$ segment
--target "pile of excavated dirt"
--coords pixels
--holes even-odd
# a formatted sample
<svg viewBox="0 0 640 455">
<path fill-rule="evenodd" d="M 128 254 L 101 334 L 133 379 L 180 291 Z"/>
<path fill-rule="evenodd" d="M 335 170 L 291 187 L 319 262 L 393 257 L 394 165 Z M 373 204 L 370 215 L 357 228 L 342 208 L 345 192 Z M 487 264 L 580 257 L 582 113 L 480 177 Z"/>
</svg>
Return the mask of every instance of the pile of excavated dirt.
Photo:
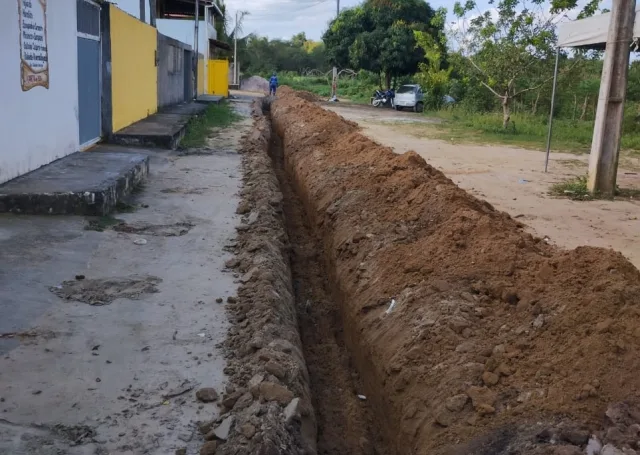
<svg viewBox="0 0 640 455">
<path fill-rule="evenodd" d="M 393 454 L 544 454 L 599 453 L 587 448 L 607 444 L 601 453 L 615 453 L 614 446 L 632 454 L 639 444 L 640 412 L 636 399 L 640 390 L 640 273 L 618 252 L 584 246 L 567 252 L 525 232 L 522 224 L 462 190 L 412 151 L 400 156 L 362 136 L 355 125 L 301 98 L 285 87 L 271 105 L 272 124 L 283 142 L 285 168 L 303 204 L 311 225 L 323 241 L 330 286 L 341 308 L 346 341 L 364 384 L 364 392 L 375 411 L 376 425 Z"/>
<path fill-rule="evenodd" d="M 307 91 L 303 91 L 299 90 L 300 91 L 296 91 L 296 95 L 301 98 L 308 101 L 313 102 L 317 102 L 321 101 L 321 98 L 317 95 L 311 92 Z"/>
<path fill-rule="evenodd" d="M 268 93 L 269 91 L 269 82 L 265 79 L 259 76 L 252 76 L 242 81 L 241 80 L 240 89 L 246 91 Z"/>
<path fill-rule="evenodd" d="M 283 453 L 292 454 L 314 454 L 316 449 L 316 424 L 308 384 L 308 375 L 298 331 L 289 260 L 289 242 L 283 220 L 283 198 L 268 152 L 271 128 L 258 103 L 254 107 L 254 129 L 242 142 L 244 186 L 241 192 L 242 200 L 236 212 L 243 215 L 243 222 L 237 227 L 238 235 L 233 249 L 237 256 L 227 262 L 227 267 L 238 272 L 240 284 L 237 298 L 229 298 L 227 305 L 231 326 L 225 344 L 228 364 L 224 372 L 230 376 L 230 383 L 219 401 L 223 411 L 221 417 L 215 421 L 201 423 L 200 428 L 207 441 L 201 451 L 201 455 L 235 455 L 242 454 L 275 455 Z"/>
</svg>

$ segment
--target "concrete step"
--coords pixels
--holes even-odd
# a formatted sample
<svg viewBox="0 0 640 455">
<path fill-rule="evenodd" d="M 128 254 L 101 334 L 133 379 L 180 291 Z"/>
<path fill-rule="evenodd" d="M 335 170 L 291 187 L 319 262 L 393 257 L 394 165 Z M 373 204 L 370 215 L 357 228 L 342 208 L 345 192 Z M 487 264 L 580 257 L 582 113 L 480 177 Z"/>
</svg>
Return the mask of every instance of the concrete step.
<svg viewBox="0 0 640 455">
<path fill-rule="evenodd" d="M 0 186 L 0 212 L 8 212 L 26 214 L 58 215 L 65 214 L 88 215 L 105 215 L 112 212 L 118 201 L 130 194 L 133 189 L 145 179 L 149 171 L 149 155 L 138 150 L 125 147 L 99 145 L 88 151 L 74 153 L 10 181 Z"/>
<path fill-rule="evenodd" d="M 157 113 L 135 123 L 115 133 L 109 138 L 109 142 L 126 146 L 159 147 L 169 149 L 176 149 L 185 133 L 188 122 L 193 116 L 197 115 L 206 110 L 206 104 L 190 102 L 163 108 Z"/>
<path fill-rule="evenodd" d="M 216 95 L 199 95 L 196 99 L 197 103 L 208 104 L 220 104 L 224 99 L 224 97 Z"/>
</svg>

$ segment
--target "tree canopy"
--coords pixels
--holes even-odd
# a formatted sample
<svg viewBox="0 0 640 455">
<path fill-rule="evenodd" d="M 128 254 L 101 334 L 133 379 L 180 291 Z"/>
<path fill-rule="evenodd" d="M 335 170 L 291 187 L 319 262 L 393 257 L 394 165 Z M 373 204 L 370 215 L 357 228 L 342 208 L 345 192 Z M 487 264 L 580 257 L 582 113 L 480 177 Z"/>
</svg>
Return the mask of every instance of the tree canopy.
<svg viewBox="0 0 640 455">
<path fill-rule="evenodd" d="M 464 4 L 460 2 L 454 3 L 453 11 L 459 22 L 451 32 L 451 36 L 457 43 L 458 49 L 471 69 L 469 75 L 492 94 L 500 100 L 503 110 L 503 126 L 507 127 L 510 120 L 511 105 L 514 99 L 525 92 L 535 91 L 551 80 L 552 68 L 555 52 L 556 35 L 555 31 L 558 17 L 577 5 L 575 0 L 501 0 L 490 1 L 494 8 L 478 14 L 475 0 L 467 0 Z M 600 0 L 591 0 L 581 12 L 581 17 L 593 14 L 597 8 Z"/>
<path fill-rule="evenodd" d="M 391 78 L 416 73 L 419 64 L 424 58 L 424 51 L 417 44 L 414 32 L 419 31 L 436 37 L 443 29 L 444 23 L 434 23 L 435 11 L 424 0 L 366 0 L 362 5 L 341 11 L 337 18 L 331 22 L 323 37 L 330 63 L 343 68 L 350 68 L 356 70 L 367 70 L 378 74 L 385 73 L 387 86 L 390 86 Z"/>
<path fill-rule="evenodd" d="M 238 41 L 238 57 L 241 71 L 246 74 L 266 74 L 275 71 L 290 71 L 300 73 L 313 69 L 325 72 L 328 68 L 326 62 L 324 45 L 320 42 L 308 40 L 304 33 L 299 33 L 290 40 L 271 40 L 251 34 Z"/>
</svg>

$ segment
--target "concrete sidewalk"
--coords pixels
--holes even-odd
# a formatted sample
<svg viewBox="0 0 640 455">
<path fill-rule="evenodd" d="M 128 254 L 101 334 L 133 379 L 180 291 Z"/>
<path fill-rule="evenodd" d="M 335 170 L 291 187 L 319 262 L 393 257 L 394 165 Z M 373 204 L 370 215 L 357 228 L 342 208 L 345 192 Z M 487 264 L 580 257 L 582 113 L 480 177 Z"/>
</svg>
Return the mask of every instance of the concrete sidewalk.
<svg viewBox="0 0 640 455">
<path fill-rule="evenodd" d="M 201 387 L 212 387 L 222 394 L 225 382 L 223 353 L 217 345 L 226 338 L 227 321 L 223 301 L 237 293 L 233 275 L 222 270 L 229 256 L 224 249 L 235 237 L 237 193 L 241 185 L 240 156 L 236 153 L 240 136 L 251 124 L 249 120 L 221 132 L 215 139 L 216 147 L 225 152 L 184 155 L 163 151 L 150 151 L 150 177 L 142 192 L 134 196 L 135 212 L 115 215 L 123 222 L 101 232 L 86 229 L 87 221 L 79 217 L 23 217 L 10 214 L 0 215 L 0 353 L 0 454 L 25 454 L 36 455 L 67 454 L 173 455 L 177 449 L 186 449 L 188 454 L 196 454 L 203 441 L 195 422 L 213 419 L 218 412 L 216 404 L 197 402 L 195 392 Z"/>
<path fill-rule="evenodd" d="M 0 186 L 0 212 L 57 215 L 61 214 L 104 215 L 112 211 L 118 201 L 125 197 L 146 178 L 149 168 L 149 156 L 144 150 L 104 145 L 98 145 L 89 152 L 76 152 L 8 182 Z"/>
<path fill-rule="evenodd" d="M 64 214 L 91 215 L 105 215 L 111 212 L 118 202 L 127 197 L 133 189 L 146 179 L 148 171 L 148 150 L 133 147 L 158 147 L 168 149 L 175 149 L 184 135 L 189 121 L 207 109 L 207 103 L 189 102 L 168 107 L 120 131 L 111 137 L 111 141 L 124 146 L 100 144 L 88 151 L 74 153 L 8 182 L 0 186 L 0 213 L 41 214 L 55 215 Z"/>
<path fill-rule="evenodd" d="M 157 113 L 147 117 L 113 134 L 109 140 L 113 143 L 130 146 L 151 147 L 159 147 L 169 149 L 176 149 L 185 133 L 187 125 L 191 118 L 203 112 L 207 107 L 207 103 L 193 102 L 189 102 L 167 107 Z"/>
</svg>

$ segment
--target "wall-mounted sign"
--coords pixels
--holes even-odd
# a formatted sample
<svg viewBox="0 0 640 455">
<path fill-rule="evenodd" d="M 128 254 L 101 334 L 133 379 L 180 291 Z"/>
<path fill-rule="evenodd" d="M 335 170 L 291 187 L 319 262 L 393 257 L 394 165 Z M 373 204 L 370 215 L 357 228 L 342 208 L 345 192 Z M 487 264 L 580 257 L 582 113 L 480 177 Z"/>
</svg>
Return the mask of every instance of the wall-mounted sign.
<svg viewBox="0 0 640 455">
<path fill-rule="evenodd" d="M 19 19 L 21 54 L 21 80 L 22 90 L 25 91 L 37 86 L 42 86 L 49 89 L 49 68 L 46 29 L 46 14 L 47 0 L 18 0 Z"/>
</svg>

